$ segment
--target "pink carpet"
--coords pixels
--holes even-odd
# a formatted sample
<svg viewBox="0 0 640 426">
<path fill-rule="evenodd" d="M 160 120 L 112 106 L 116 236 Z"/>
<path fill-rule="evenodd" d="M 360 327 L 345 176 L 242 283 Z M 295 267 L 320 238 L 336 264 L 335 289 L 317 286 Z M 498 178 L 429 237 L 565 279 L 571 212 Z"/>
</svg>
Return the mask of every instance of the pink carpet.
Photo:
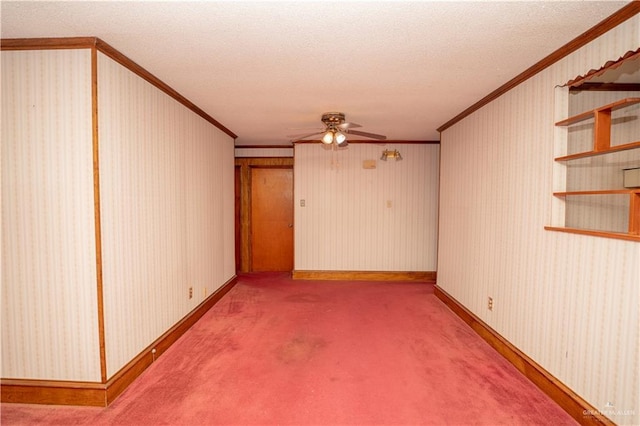
<svg viewBox="0 0 640 426">
<path fill-rule="evenodd" d="M 109 408 L 47 406 L 12 404 L 2 404 L 2 425 L 54 424 L 59 425 L 267 425 L 468 425 L 566 425 L 577 423 L 483 341 L 433 295 L 433 285 L 422 283 L 296 281 L 281 273 L 241 274 L 236 286 L 141 376 Z"/>
</svg>

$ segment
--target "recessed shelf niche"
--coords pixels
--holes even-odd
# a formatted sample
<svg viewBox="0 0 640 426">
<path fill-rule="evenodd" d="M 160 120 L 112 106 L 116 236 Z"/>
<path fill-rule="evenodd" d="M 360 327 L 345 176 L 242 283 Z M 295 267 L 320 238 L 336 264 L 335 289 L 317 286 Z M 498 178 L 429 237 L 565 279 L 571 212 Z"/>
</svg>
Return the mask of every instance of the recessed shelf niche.
<svg viewBox="0 0 640 426">
<path fill-rule="evenodd" d="M 623 170 L 640 166 L 640 92 L 638 84 L 607 84 L 607 89 L 600 89 L 592 82 L 587 90 L 564 90 L 569 116 L 554 123 L 562 131 L 556 139 L 562 153 L 554 159 L 558 167 L 554 167 L 554 198 L 559 201 L 553 205 L 560 213 L 555 216 L 555 223 L 544 229 L 635 241 L 640 241 L 640 189 L 623 187 Z M 640 59 L 630 60 L 625 69 L 636 80 L 639 76 Z M 603 73 L 602 81 L 606 81 L 606 73 Z"/>
</svg>

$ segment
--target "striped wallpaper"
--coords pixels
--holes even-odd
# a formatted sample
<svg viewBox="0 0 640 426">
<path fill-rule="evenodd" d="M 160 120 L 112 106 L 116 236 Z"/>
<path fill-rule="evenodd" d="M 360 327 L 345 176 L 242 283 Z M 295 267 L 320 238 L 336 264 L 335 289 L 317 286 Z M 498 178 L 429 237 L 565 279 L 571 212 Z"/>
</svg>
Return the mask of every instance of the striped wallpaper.
<svg viewBox="0 0 640 426">
<path fill-rule="evenodd" d="M 542 228 L 556 220 L 553 190 L 559 190 L 563 180 L 553 159 L 560 154 L 554 144 L 558 131 L 553 122 L 570 114 L 567 108 L 557 110 L 556 86 L 637 48 L 640 43 L 640 16 L 636 16 L 518 86 L 443 132 L 441 150 L 441 182 L 438 266 L 438 284 L 495 330 L 608 417 L 620 424 L 640 424 L 640 351 L 640 243 L 626 241 L 546 231 Z M 493 312 L 487 309 L 487 296 L 494 298 Z"/>
<path fill-rule="evenodd" d="M 138 76 L 100 53 L 98 57 L 98 105 L 103 284 L 107 379 L 235 275 L 234 224 L 234 139 Z M 94 207 L 91 88 L 91 50 L 2 51 L 2 378 L 101 382 Z"/>
<path fill-rule="evenodd" d="M 294 148 L 243 148 L 239 147 L 235 149 L 235 156 L 239 158 L 248 157 L 293 157 L 294 152 Z"/>
<path fill-rule="evenodd" d="M 233 171 L 233 139 L 149 83 L 104 55 L 99 54 L 98 62 L 99 90 L 99 128 L 101 179 L 103 266 L 107 376 L 110 377 L 154 340 L 177 322 L 235 274 L 233 228 L 234 224 Z M 188 298 L 189 287 L 193 288 L 193 299 Z"/>
<path fill-rule="evenodd" d="M 377 144 L 350 144 L 347 149 L 331 150 L 320 144 L 296 144 L 295 149 L 294 182 L 295 224 L 295 270 L 346 271 L 436 271 L 438 172 L 439 144 L 396 144 L 384 147 Z M 396 149 L 402 153 L 403 161 L 390 160 L 386 162 L 379 160 L 383 149 Z M 376 169 L 363 169 L 364 160 L 376 160 Z M 300 200 L 305 200 L 305 207 L 301 207 Z"/>
<path fill-rule="evenodd" d="M 91 381 L 100 381 L 93 196 L 90 50 L 58 50 L 54 51 L 2 51 L 2 124 L 1 128 L 2 208 L 2 283 L 1 313 L 2 347 L 1 374 L 3 378 Z"/>
<path fill-rule="evenodd" d="M 236 244 L 235 223 L 235 172 L 234 149 L 234 140 L 228 137 L 226 133 L 214 129 L 215 133 L 216 151 L 211 154 L 215 159 L 222 169 L 222 179 L 220 188 L 214 188 L 219 195 L 215 202 L 221 204 L 222 216 L 222 222 L 217 230 L 218 234 L 217 238 L 222 238 L 223 243 L 222 245 L 221 258 L 222 266 L 221 275 L 222 281 L 217 282 L 213 287 L 219 287 L 222 283 L 227 281 L 236 275 L 235 248 Z M 201 252 L 200 259 L 203 259 Z M 206 254 L 206 248 L 203 248 Z"/>
</svg>

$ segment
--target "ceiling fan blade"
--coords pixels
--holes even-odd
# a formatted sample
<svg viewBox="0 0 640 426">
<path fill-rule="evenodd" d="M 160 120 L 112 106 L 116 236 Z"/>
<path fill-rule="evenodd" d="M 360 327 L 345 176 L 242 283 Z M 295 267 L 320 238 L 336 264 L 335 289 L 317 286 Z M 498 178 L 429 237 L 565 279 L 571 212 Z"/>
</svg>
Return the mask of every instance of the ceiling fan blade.
<svg viewBox="0 0 640 426">
<path fill-rule="evenodd" d="M 358 128 L 363 126 L 356 123 L 346 122 L 336 126 L 336 128 L 343 130 L 346 130 L 352 128 Z"/>
<path fill-rule="evenodd" d="M 318 135 L 319 135 L 325 132 L 323 131 L 319 132 L 316 132 L 307 134 L 291 135 L 287 135 L 288 138 L 291 138 L 290 141 L 293 141 L 306 138 L 311 136 Z"/>
<path fill-rule="evenodd" d="M 367 132 L 352 130 L 348 130 L 349 135 L 350 134 L 362 136 L 369 138 L 381 140 L 387 140 L 386 136 Z"/>
</svg>

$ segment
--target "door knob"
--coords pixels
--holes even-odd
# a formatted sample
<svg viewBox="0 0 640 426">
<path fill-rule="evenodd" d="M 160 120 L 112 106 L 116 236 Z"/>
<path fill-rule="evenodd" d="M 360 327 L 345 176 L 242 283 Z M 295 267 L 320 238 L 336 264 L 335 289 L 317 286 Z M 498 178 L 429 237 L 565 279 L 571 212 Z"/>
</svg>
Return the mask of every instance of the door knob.
<svg viewBox="0 0 640 426">
<path fill-rule="evenodd" d="M 291 228 L 293 227 L 293 224 L 288 224 L 288 227 Z"/>
</svg>

